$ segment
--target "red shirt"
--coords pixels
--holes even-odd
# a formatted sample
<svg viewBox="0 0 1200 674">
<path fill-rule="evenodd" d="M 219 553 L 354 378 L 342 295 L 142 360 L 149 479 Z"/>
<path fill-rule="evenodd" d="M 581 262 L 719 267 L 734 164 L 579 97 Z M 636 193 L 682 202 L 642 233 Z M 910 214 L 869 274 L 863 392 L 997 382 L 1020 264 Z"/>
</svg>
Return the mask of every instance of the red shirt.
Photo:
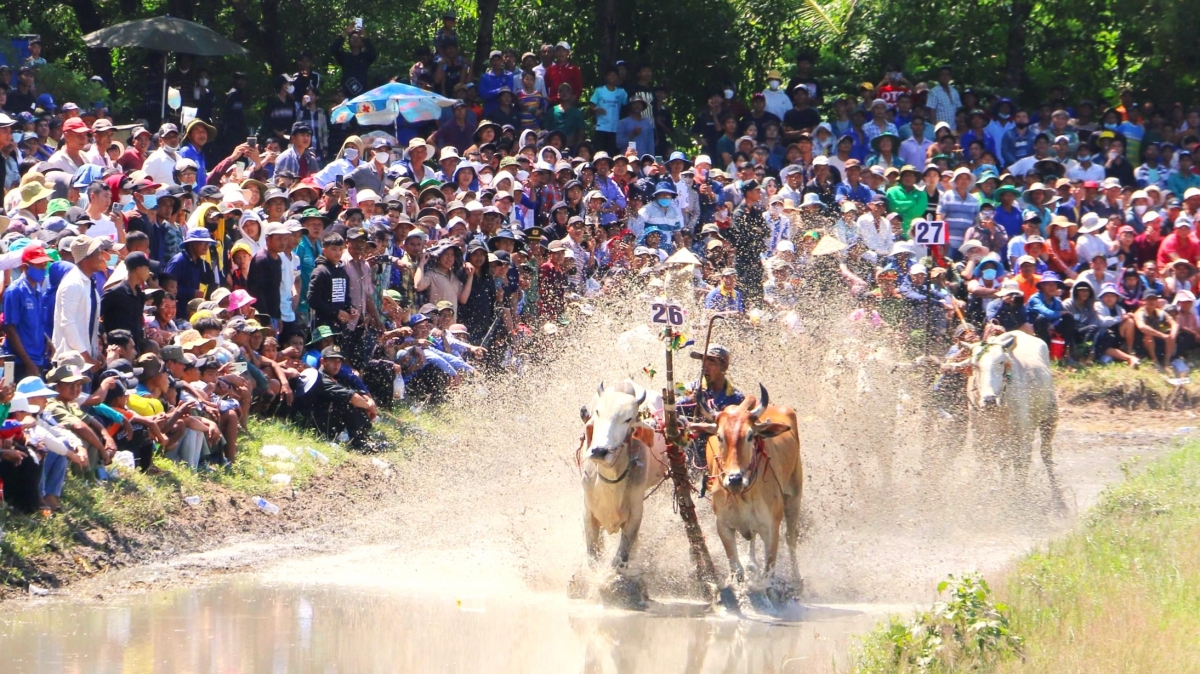
<svg viewBox="0 0 1200 674">
<path fill-rule="evenodd" d="M 1200 243 L 1189 233 L 1186 239 L 1180 240 L 1178 229 L 1176 231 L 1164 238 L 1159 248 L 1157 256 L 1157 263 L 1160 269 L 1171 263 L 1174 258 L 1169 254 L 1173 253 L 1180 258 L 1185 259 L 1194 266 L 1200 258 Z"/>
<path fill-rule="evenodd" d="M 581 71 L 578 66 L 571 63 L 561 64 L 555 62 L 545 70 L 545 83 L 550 104 L 559 104 L 559 96 L 558 89 L 561 84 L 566 83 L 571 86 L 576 99 L 582 96 L 583 87 Z"/>
<path fill-rule="evenodd" d="M 118 158 L 117 163 L 125 172 L 129 172 L 142 169 L 145 158 L 137 152 L 136 148 L 130 147 Z"/>
<path fill-rule="evenodd" d="M 1157 257 L 1158 251 L 1163 240 L 1161 237 L 1156 240 L 1152 241 L 1144 233 L 1136 236 L 1131 247 L 1136 265 L 1140 269 L 1142 265 L 1147 261 L 1157 261 Z"/>
</svg>

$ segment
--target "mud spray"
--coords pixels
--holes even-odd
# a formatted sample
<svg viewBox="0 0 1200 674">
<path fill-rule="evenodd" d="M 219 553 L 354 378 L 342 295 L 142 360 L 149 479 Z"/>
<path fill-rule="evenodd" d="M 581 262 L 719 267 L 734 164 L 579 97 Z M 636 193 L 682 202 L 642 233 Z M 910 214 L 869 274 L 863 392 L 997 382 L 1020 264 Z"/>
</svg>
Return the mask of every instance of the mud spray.
<svg viewBox="0 0 1200 674">
<path fill-rule="evenodd" d="M 773 402 L 797 409 L 805 474 L 802 535 L 798 558 L 805 589 L 803 602 L 924 602 L 938 578 L 988 562 L 993 549 L 996 561 L 1063 524 L 1046 513 L 1048 491 L 1044 471 L 1036 457 L 1026 489 L 999 478 L 974 450 L 964 431 L 945 443 L 937 441 L 944 418 L 924 403 L 932 376 L 909 365 L 913 354 L 900 350 L 901 337 L 866 318 L 850 320 L 851 309 L 818 301 L 799 310 L 800 323 L 718 321 L 712 339 L 732 349 L 731 380 L 748 394 L 765 384 Z M 434 434 L 402 469 L 397 501 L 366 527 L 375 543 L 394 544 L 423 558 L 422 574 L 513 583 L 533 592 L 565 593 L 569 580 L 584 564 L 582 492 L 574 459 L 581 432 L 579 411 L 602 381 L 610 384 L 626 378 L 655 390 L 664 387 L 663 345 L 648 324 L 648 295 L 603 300 L 584 312 L 572 309 L 572 321 L 514 376 L 465 386 L 446 407 L 448 432 Z M 685 536 L 667 483 L 649 498 L 635 558 L 652 598 L 698 598 Z M 696 502 L 718 575 L 724 579 L 729 568 L 715 532 L 709 501 Z M 701 350 L 707 313 L 692 306 L 685 331 Z M 698 361 L 685 357 L 677 358 L 676 379 L 689 382 L 698 376 Z M 610 536 L 603 557 L 607 565 L 616 542 Z"/>
<path fill-rule="evenodd" d="M 696 593 L 686 539 L 667 484 L 649 499 L 635 560 L 655 602 L 647 612 L 618 611 L 567 599 L 569 578 L 585 566 L 582 491 L 574 457 L 581 430 L 579 411 L 600 383 L 626 379 L 661 389 L 663 347 L 647 324 L 648 297 L 599 302 L 590 314 L 572 309 L 573 321 L 515 376 L 467 384 L 442 411 L 444 432 L 422 435 L 413 456 L 396 467 L 395 491 L 352 521 L 314 527 L 283 542 L 323 553 L 273 559 L 261 546 L 205 554 L 254 559 L 255 574 L 226 584 L 135 598 L 133 604 L 86 606 L 66 604 L 0 619 L 0 643 L 14 672 L 106 669 L 149 672 L 151 659 L 171 671 L 586 672 L 831 672 L 850 642 L 884 613 L 931 601 L 935 584 L 948 573 L 993 567 L 1070 522 L 1048 514 L 1048 484 L 1036 458 L 1028 489 L 999 480 L 961 429 L 946 443 L 935 442 L 944 420 L 923 401 L 932 377 L 909 363 L 901 337 L 864 320 L 849 321 L 850 309 L 816 302 L 799 311 L 799 324 L 718 324 L 713 339 L 733 350 L 731 380 L 747 392 L 765 384 L 773 401 L 798 409 L 805 475 L 799 568 L 805 579 L 801 613 L 781 628 L 778 620 L 713 614 Z M 719 576 L 729 571 L 714 529 L 710 502 L 698 499 L 697 508 Z M 693 310 L 688 335 L 702 343 L 703 311 Z M 697 361 L 678 359 L 679 380 L 697 377 Z M 604 558 L 610 560 L 615 542 L 609 539 Z"/>
</svg>

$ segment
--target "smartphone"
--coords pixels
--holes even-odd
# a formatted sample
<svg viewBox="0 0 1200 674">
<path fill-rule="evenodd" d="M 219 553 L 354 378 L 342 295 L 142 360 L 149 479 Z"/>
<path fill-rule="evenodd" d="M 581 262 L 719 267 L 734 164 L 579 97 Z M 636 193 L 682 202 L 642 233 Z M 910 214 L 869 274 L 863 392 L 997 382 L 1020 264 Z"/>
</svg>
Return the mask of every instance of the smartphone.
<svg viewBox="0 0 1200 674">
<path fill-rule="evenodd" d="M 637 150 L 637 146 L 636 141 L 630 141 L 627 145 L 627 150 L 631 150 L 635 151 Z"/>
<path fill-rule="evenodd" d="M 4 361 L 3 382 L 5 386 L 11 386 L 15 385 L 15 361 L 6 359 Z"/>
<path fill-rule="evenodd" d="M 335 175 L 335 185 L 340 189 L 344 187 L 344 175 Z"/>
<path fill-rule="evenodd" d="M 354 21 L 355 27 L 355 31 L 361 32 L 363 29 L 363 20 L 361 17 L 357 17 Z"/>
<path fill-rule="evenodd" d="M 246 142 L 248 146 L 252 149 L 257 149 L 257 136 L 249 136 Z"/>
</svg>

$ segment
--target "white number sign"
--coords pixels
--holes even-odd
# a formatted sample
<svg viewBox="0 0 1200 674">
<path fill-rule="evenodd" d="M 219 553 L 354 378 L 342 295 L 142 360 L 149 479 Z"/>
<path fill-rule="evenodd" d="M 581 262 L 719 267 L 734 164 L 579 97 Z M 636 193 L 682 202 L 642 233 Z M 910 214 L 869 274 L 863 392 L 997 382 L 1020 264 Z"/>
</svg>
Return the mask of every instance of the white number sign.
<svg viewBox="0 0 1200 674">
<path fill-rule="evenodd" d="M 651 309 L 650 318 L 651 323 L 660 325 L 681 326 L 684 322 L 684 314 L 682 305 L 672 301 L 666 300 L 656 300 L 651 303 L 650 308 Z"/>
<path fill-rule="evenodd" d="M 918 220 L 913 223 L 913 239 L 915 243 L 927 246 L 939 245 L 943 246 L 948 245 L 949 234 L 947 224 L 942 221 L 930 221 Z"/>
</svg>

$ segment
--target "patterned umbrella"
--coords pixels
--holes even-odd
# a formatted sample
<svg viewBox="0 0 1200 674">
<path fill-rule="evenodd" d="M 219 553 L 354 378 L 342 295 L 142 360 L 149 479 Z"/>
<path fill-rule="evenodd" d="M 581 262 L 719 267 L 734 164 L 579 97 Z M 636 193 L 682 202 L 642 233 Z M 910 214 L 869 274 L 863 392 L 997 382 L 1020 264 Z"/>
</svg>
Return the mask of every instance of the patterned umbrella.
<svg viewBox="0 0 1200 674">
<path fill-rule="evenodd" d="M 355 116 L 359 123 L 368 126 L 392 124 L 398 115 L 402 115 L 410 123 L 435 120 L 441 117 L 441 109 L 452 105 L 456 101 L 413 86 L 392 82 L 355 97 L 333 109 L 330 116 L 332 123 L 339 124 L 348 121 L 351 116 Z"/>
</svg>

